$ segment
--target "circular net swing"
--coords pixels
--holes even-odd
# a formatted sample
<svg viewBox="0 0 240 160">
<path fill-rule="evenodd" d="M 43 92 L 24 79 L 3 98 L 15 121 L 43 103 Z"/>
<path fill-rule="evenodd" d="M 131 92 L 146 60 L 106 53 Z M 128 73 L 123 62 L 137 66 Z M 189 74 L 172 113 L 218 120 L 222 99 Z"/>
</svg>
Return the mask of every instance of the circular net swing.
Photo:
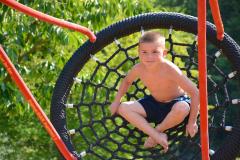
<svg viewBox="0 0 240 160">
<path fill-rule="evenodd" d="M 97 33 L 97 40 L 94 44 L 88 41 L 81 46 L 72 56 L 65 66 L 59 77 L 53 94 L 51 108 L 51 121 L 63 140 L 69 150 L 79 159 L 125 160 L 132 159 L 146 159 L 179 160 L 201 159 L 201 150 L 199 132 L 195 137 L 191 139 L 185 136 L 185 122 L 167 131 L 169 142 L 169 151 L 164 154 L 160 146 L 150 149 L 144 149 L 143 144 L 147 136 L 136 128 L 131 125 L 119 116 L 110 116 L 109 107 L 115 96 L 120 82 L 130 68 L 135 64 L 139 62 L 137 55 L 137 41 L 143 30 L 158 29 L 165 30 L 167 34 L 166 38 L 166 42 L 169 52 L 167 58 L 172 61 L 194 82 L 198 85 L 198 67 L 196 34 L 197 32 L 197 20 L 195 17 L 174 13 L 149 13 L 126 19 L 110 26 Z M 209 138 L 211 159 L 223 160 L 230 160 L 235 158 L 239 154 L 240 142 L 240 131 L 239 98 L 239 80 L 238 80 L 240 68 L 240 48 L 232 38 L 226 34 L 223 41 L 216 40 L 216 32 L 213 24 L 207 22 L 208 56 L 207 54 L 208 66 L 209 132 Z M 149 94 L 149 90 L 137 79 L 133 84 L 126 95 L 125 100 L 135 100 Z M 187 41 L 181 42 L 174 39 L 177 34 L 190 37 Z"/>
</svg>

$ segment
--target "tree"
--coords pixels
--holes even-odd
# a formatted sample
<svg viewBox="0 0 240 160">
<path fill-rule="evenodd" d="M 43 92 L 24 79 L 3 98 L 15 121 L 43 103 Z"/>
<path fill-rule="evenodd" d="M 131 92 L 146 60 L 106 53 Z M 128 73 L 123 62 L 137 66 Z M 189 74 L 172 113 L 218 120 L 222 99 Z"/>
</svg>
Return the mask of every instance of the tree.
<svg viewBox="0 0 240 160">
<path fill-rule="evenodd" d="M 81 34 L 44 23 L 14 10 L 0 3 L 0 42 L 12 61 L 42 107 L 48 116 L 52 91 L 59 73 L 71 55 L 87 38 Z M 54 145 L 45 131 L 38 121 L 35 115 L 18 90 L 1 64 L 0 65 L 0 81 L 2 82 L 0 86 L 0 102 L 0 124 L 0 157 L 7 159 L 57 159 L 59 157 Z M 81 1 L 67 0 L 62 1 L 54 0 L 37 1 L 21 0 L 19 2 L 47 14 L 73 22 L 87 27 L 97 32 L 108 25 L 127 17 L 146 12 L 162 10 L 154 7 L 154 1 L 121 0 L 121 1 L 114 0 L 110 1 L 96 0 Z"/>
</svg>

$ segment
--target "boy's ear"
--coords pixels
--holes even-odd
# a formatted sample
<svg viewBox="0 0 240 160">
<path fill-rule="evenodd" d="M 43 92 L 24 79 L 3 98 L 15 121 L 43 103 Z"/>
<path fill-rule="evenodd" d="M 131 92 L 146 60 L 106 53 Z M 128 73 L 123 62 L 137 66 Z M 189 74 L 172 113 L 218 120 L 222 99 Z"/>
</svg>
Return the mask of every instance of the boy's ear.
<svg viewBox="0 0 240 160">
<path fill-rule="evenodd" d="M 164 49 L 163 54 L 164 58 L 167 54 L 168 52 L 168 49 Z"/>
</svg>

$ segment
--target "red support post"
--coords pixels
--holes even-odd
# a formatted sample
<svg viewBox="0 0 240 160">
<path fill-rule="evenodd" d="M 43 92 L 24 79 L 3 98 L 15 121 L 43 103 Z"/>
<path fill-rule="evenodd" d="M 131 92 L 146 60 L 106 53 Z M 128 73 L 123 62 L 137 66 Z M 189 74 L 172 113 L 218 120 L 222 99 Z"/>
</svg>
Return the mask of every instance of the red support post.
<svg viewBox="0 0 240 160">
<path fill-rule="evenodd" d="M 14 0 L 0 0 L 0 2 L 1 2 L 6 5 L 12 8 L 24 13 L 28 15 L 36 18 L 40 20 L 66 28 L 80 32 L 88 36 L 91 42 L 95 42 L 96 41 L 96 37 L 92 31 L 91 31 L 87 28 L 70 22 L 66 21 L 65 20 L 56 18 L 43 13 L 26 6 Z"/>
<path fill-rule="evenodd" d="M 223 40 L 224 36 L 224 29 L 222 21 L 220 12 L 218 2 L 218 0 L 209 0 L 211 11 L 213 18 L 215 26 L 216 24 L 217 34 L 217 39 L 221 41 Z"/>
<path fill-rule="evenodd" d="M 208 105 L 207 84 L 207 73 L 206 52 L 206 0 L 198 0 L 198 60 L 199 64 L 198 68 L 199 72 L 199 80 L 200 100 L 200 128 L 201 134 L 200 132 L 201 140 L 202 160 L 209 160 L 209 144 L 208 123 Z"/>
<path fill-rule="evenodd" d="M 65 159 L 70 160 L 74 160 L 76 159 L 68 150 L 66 146 L 60 137 L 50 121 L 32 94 L 19 74 L 9 58 L 3 49 L 1 45 L 0 46 L 0 59 L 11 77 L 18 87 L 34 111 L 36 115 L 39 119 L 42 124 L 45 128 L 47 132 L 48 132 L 52 139 L 55 143 L 59 150 L 65 158 Z"/>
</svg>

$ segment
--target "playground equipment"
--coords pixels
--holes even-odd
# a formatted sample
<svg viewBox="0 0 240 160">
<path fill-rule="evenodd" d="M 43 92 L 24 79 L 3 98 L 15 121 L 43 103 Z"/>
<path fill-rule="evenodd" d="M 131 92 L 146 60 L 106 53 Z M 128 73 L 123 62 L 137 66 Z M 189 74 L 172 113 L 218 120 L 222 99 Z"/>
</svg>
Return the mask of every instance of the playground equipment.
<svg viewBox="0 0 240 160">
<path fill-rule="evenodd" d="M 234 40 L 225 33 L 223 29 L 218 8 L 217 1 L 210 1 L 214 19 L 217 29 L 212 24 L 208 23 L 206 29 L 206 1 L 199 1 L 199 23 L 195 17 L 174 13 L 152 13 L 135 16 L 114 24 L 97 33 L 95 37 L 91 31 L 83 27 L 48 16 L 20 4 L 12 0 L 0 0 L 1 2 L 27 14 L 48 22 L 79 31 L 89 36 L 91 39 L 81 46 L 73 55 L 65 66 L 58 80 L 53 94 L 51 110 L 51 117 L 52 125 L 37 102 L 33 97 L 2 48 L 0 48 L 0 58 L 7 70 L 22 92 L 30 104 L 43 125 L 50 135 L 63 156 L 67 159 L 80 159 L 86 156 L 92 159 L 195 159 L 209 159 L 209 153 L 212 159 L 233 159 L 239 152 L 240 139 L 239 128 L 240 122 L 239 115 L 235 116 L 233 126 L 227 126 L 228 118 L 232 115 L 226 115 L 228 108 L 236 106 L 240 101 L 235 97 L 231 97 L 231 93 L 228 89 L 228 85 L 235 84 L 234 80 L 239 74 L 239 63 L 240 65 L 239 47 Z M 170 47 L 169 54 L 174 63 L 176 59 L 180 59 L 186 66 L 179 67 L 194 81 L 198 84 L 197 77 L 193 74 L 199 67 L 199 82 L 201 97 L 201 145 L 199 145 L 199 135 L 194 139 L 189 139 L 184 136 L 184 123 L 174 128 L 167 131 L 170 139 L 170 150 L 166 155 L 159 152 L 160 148 L 148 150 L 141 148 L 145 135 L 131 126 L 119 116 L 111 117 L 108 113 L 108 107 L 115 92 L 118 83 L 125 75 L 121 72 L 127 70 L 127 68 L 137 63 L 138 58 L 132 54 L 131 50 L 136 48 L 137 42 L 130 46 L 126 47 L 119 42 L 127 36 L 136 35 L 137 32 L 150 29 L 169 29 L 169 34 L 167 40 Z M 174 41 L 174 30 L 180 31 L 196 35 L 198 33 L 198 47 L 199 55 L 197 59 L 197 38 L 195 37 L 191 43 L 180 43 Z M 127 94 L 127 99 L 136 99 L 143 95 L 148 94 L 146 89 L 138 80 L 134 84 L 135 88 Z M 219 58 L 222 59 L 222 55 L 226 56 L 227 60 L 232 66 L 233 70 L 227 72 L 219 67 L 217 63 Z M 207 30 L 207 40 L 216 48 L 216 52 L 208 54 L 207 57 L 209 62 L 207 71 L 206 64 L 206 35 L 204 34 Z M 117 50 L 113 53 L 109 53 L 101 60 L 98 55 L 103 54 L 108 45 L 112 46 L 115 41 Z M 174 51 L 175 46 L 181 46 L 186 48 L 186 54 L 179 54 Z M 82 76 L 88 64 L 95 67 L 86 77 Z M 77 117 L 78 125 L 73 128 L 67 128 L 70 126 L 72 117 Z M 210 142 L 208 139 L 208 124 L 207 103 L 212 107 L 209 110 L 209 128 Z M 217 136 L 223 136 L 221 145 L 213 139 Z M 210 83 L 207 95 L 206 80 Z M 76 115 L 73 114 L 70 108 L 76 109 Z M 214 76 L 220 76 L 222 79 L 214 79 Z M 209 144 L 213 150 L 208 149 Z M 118 63 L 115 62 L 117 57 Z"/>
</svg>

